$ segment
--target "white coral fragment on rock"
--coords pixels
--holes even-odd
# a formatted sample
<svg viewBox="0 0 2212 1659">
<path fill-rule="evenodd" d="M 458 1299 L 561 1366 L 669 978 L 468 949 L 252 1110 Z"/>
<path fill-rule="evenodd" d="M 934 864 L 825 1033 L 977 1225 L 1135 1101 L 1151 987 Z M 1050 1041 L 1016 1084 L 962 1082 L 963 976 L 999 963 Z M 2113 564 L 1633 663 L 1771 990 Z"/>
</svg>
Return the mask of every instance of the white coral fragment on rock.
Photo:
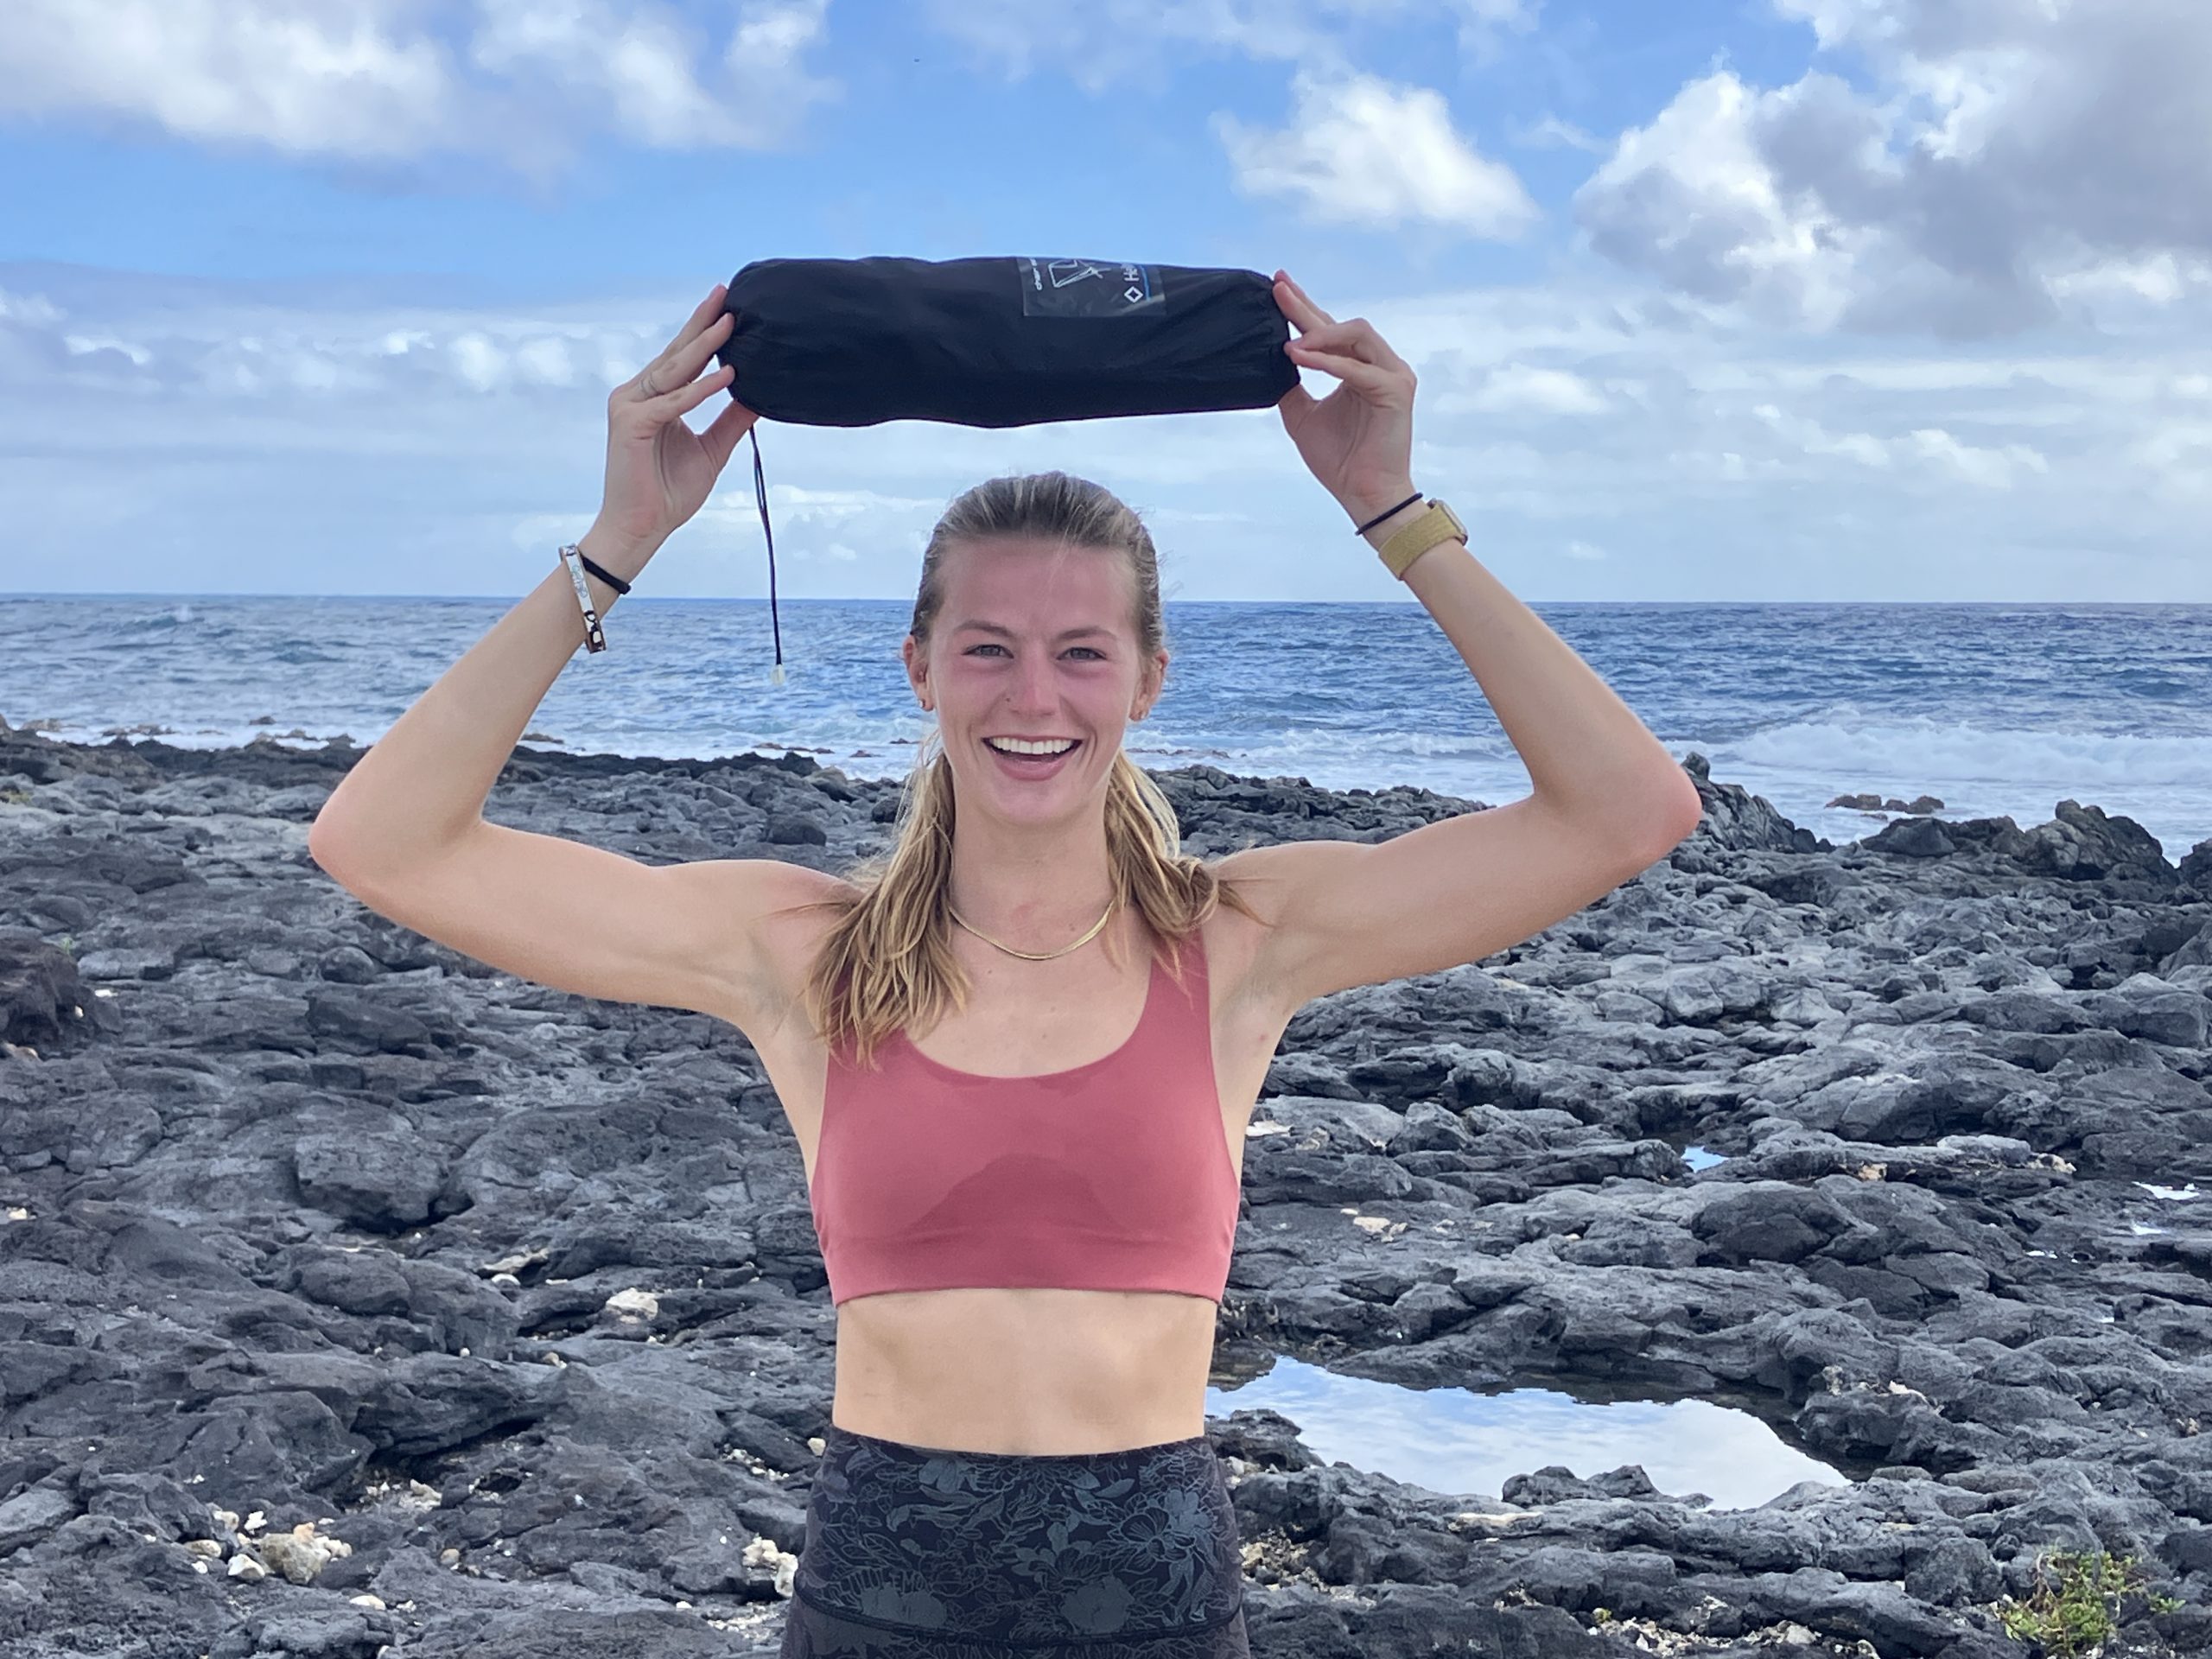
<svg viewBox="0 0 2212 1659">
<path fill-rule="evenodd" d="M 658 1316 L 659 1310 L 658 1297 L 650 1291 L 639 1288 L 632 1288 L 619 1291 L 607 1300 L 605 1308 L 626 1319 L 651 1319 Z"/>
</svg>

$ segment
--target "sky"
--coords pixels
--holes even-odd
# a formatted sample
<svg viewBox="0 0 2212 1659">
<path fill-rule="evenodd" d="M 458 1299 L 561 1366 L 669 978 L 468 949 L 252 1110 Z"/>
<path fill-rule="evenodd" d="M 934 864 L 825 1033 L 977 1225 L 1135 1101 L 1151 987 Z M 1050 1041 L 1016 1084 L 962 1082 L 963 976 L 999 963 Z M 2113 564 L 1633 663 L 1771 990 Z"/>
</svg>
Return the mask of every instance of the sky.
<svg viewBox="0 0 2212 1659">
<path fill-rule="evenodd" d="M 1524 601 L 2212 601 L 2212 6 L 2201 0 L 7 0 L 0 39 L 0 592 L 518 595 L 534 587 L 597 512 L 609 393 L 656 354 L 709 289 L 754 258 L 1030 255 L 1290 271 L 1337 318 L 1365 317 L 1416 371 L 1414 480 L 1469 522 L 1474 553 Z M 760 423 L 783 596 L 910 598 L 928 531 L 954 495 L 992 474 L 1063 467 L 1113 488 L 1153 530 L 1170 600 L 1403 600 L 1266 409 L 988 429 L 907 421 L 856 429 Z M 762 595 L 767 575 L 747 444 L 703 510 L 658 552 L 638 587 L 670 596 Z"/>
</svg>

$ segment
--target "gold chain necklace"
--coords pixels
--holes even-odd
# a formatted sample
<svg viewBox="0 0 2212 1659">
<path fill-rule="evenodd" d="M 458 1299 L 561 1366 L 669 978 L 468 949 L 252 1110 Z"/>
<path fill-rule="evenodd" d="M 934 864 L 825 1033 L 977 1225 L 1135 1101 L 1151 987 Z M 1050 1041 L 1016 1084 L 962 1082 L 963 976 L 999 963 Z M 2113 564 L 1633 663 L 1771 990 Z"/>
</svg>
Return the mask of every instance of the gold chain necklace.
<svg viewBox="0 0 2212 1659">
<path fill-rule="evenodd" d="M 1038 961 L 1053 959 L 1068 954 L 1089 942 L 1101 932 L 1119 903 L 1118 895 L 1109 904 L 1096 923 L 1071 944 L 1053 951 L 1035 953 L 1017 950 L 982 932 L 959 915 L 947 898 L 945 908 L 957 925 L 1003 952 L 1025 960 Z"/>
</svg>

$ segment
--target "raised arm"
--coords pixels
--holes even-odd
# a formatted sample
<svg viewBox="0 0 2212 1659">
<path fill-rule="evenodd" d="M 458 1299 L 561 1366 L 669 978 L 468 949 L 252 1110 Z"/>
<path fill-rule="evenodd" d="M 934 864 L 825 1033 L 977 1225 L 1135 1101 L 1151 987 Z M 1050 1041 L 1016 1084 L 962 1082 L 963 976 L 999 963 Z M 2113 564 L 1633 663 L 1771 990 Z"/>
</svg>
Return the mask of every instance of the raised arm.
<svg viewBox="0 0 2212 1659">
<path fill-rule="evenodd" d="M 783 896 L 776 877 L 747 880 L 753 860 L 652 868 L 616 854 L 487 823 L 482 811 L 492 788 L 547 690 L 585 639 L 582 618 L 568 570 L 559 563 L 416 700 L 350 770 L 310 829 L 309 852 L 327 872 L 381 913 L 497 967 L 584 995 L 689 1007 L 722 1006 L 749 973 L 732 932 L 751 906 Z M 668 536 L 696 512 L 753 415 L 733 401 L 702 433 L 693 434 L 681 416 L 728 382 L 727 369 L 699 374 L 728 327 L 718 285 L 654 361 L 610 395 L 606 493 L 599 516 L 579 545 L 590 559 L 626 582 L 640 572 Z M 602 616 L 619 595 L 596 576 L 585 578 Z"/>
</svg>

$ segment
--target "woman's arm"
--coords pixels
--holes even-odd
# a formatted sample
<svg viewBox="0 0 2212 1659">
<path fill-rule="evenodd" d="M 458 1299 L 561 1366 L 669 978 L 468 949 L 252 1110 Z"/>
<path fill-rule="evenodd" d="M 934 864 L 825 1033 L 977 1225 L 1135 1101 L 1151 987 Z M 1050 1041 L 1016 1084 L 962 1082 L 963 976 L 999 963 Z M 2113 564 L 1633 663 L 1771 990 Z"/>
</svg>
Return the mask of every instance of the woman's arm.
<svg viewBox="0 0 2212 1659">
<path fill-rule="evenodd" d="M 1459 652 L 1531 774 L 1533 794 L 1506 806 L 1442 821 L 1377 844 L 1316 841 L 1245 850 L 1219 864 L 1271 923 L 1252 969 L 1254 985 L 1290 1010 L 1326 992 L 1478 961 L 1573 914 L 1662 857 L 1692 830 L 1703 809 L 1694 785 L 1628 707 L 1573 650 L 1481 565 L 1464 543 L 1452 539 L 1427 550 L 1406 569 L 1405 580 Z M 1315 474 L 1358 525 L 1413 493 L 1409 464 L 1414 374 L 1363 319 L 1338 324 L 1284 276 L 1278 300 L 1301 331 L 1291 355 L 1344 383 L 1321 402 L 1295 388 L 1281 406 L 1286 426 Z M 1365 538 L 1378 550 L 1418 503 L 1369 528 Z"/>
<path fill-rule="evenodd" d="M 1694 786 L 1629 709 L 1567 645 L 1479 564 L 1463 543 L 1449 540 L 1422 554 L 1403 577 L 1459 650 L 1529 771 L 1538 798 L 1601 838 L 1647 845 L 1675 813 L 1699 810 Z M 1285 428 L 1311 471 L 1379 553 L 1391 533 L 1421 510 L 1416 501 L 1379 524 L 1369 520 L 1411 495 L 1412 416 L 1417 384 L 1413 370 L 1365 319 L 1336 321 L 1280 270 L 1275 290 L 1278 305 L 1300 332 L 1287 347 L 1294 362 L 1333 375 L 1342 383 L 1321 400 L 1294 386 L 1278 406 Z"/>
<path fill-rule="evenodd" d="M 581 995 L 709 1011 L 751 1032 L 785 999 L 771 980 L 760 930 L 780 908 L 822 897 L 829 879 L 771 860 L 712 860 L 652 867 L 607 850 L 486 823 L 483 805 L 531 715 L 583 637 L 582 619 L 567 570 L 558 565 L 432 685 L 358 761 L 326 803 L 309 833 L 309 853 L 339 882 L 378 913 L 496 968 Z M 698 375 L 724 330 L 718 286 L 658 359 L 610 396 L 607 498 L 581 545 L 594 561 L 627 582 L 700 505 L 753 416 L 734 402 L 696 435 L 680 416 L 726 382 L 727 369 Z M 595 609 L 605 612 L 616 593 L 587 573 Z"/>
<path fill-rule="evenodd" d="M 551 571 L 432 684 L 355 763 L 327 801 L 310 830 L 310 850 L 322 868 L 342 879 L 418 868 L 478 825 L 486 800 L 541 702 L 584 639 L 582 615 L 568 572 L 557 561 Z M 596 525 L 578 544 L 586 556 L 627 582 L 651 556 L 610 546 Z M 601 617 L 618 595 L 595 576 L 585 576 Z"/>
<path fill-rule="evenodd" d="M 334 875 L 400 880 L 428 858 L 452 847 L 480 823 L 483 804 L 533 714 L 584 638 L 582 616 L 567 570 L 559 564 L 429 689 L 353 766 L 322 808 L 310 833 L 310 851 Z M 753 416 L 734 400 L 702 433 L 693 434 L 681 416 L 728 384 L 726 367 L 699 375 L 729 327 L 718 284 L 654 361 L 610 394 L 606 490 L 599 516 L 580 543 L 584 553 L 626 582 L 637 575 L 671 534 L 696 512 Z M 604 615 L 617 596 L 610 587 L 587 575 L 595 609 Z"/>
</svg>

